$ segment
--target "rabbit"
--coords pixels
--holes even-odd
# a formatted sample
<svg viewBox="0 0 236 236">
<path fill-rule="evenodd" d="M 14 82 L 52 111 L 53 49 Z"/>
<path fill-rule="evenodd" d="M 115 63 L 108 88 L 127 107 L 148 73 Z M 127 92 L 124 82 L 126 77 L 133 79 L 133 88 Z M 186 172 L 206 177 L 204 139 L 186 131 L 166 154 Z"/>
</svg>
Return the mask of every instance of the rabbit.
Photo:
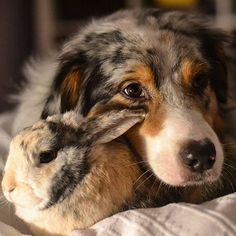
<svg viewBox="0 0 236 236">
<path fill-rule="evenodd" d="M 102 219 L 122 210 L 134 208 L 141 206 L 152 206 L 149 182 L 138 166 L 131 151 L 124 143 L 117 141 L 112 141 L 121 135 L 137 123 L 142 122 L 145 113 L 141 110 L 124 109 L 119 111 L 106 111 L 101 115 L 82 119 L 74 112 L 68 112 L 62 115 L 54 115 L 38 122 L 20 132 L 13 138 L 4 171 L 2 186 L 5 197 L 15 206 L 16 215 L 28 223 L 30 228 L 35 235 L 66 235 L 75 229 L 83 229 Z"/>
</svg>

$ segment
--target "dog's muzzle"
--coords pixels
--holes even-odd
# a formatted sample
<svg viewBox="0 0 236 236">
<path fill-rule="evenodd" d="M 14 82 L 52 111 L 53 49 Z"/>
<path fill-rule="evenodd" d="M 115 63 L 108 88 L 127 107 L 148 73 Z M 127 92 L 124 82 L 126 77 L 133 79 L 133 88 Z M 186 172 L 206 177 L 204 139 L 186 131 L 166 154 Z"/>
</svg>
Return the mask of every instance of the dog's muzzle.
<svg viewBox="0 0 236 236">
<path fill-rule="evenodd" d="M 223 149 L 216 134 L 204 118 L 201 113 L 193 110 L 177 110 L 173 111 L 166 112 L 166 118 L 159 133 L 157 135 L 145 137 L 146 158 L 153 171 L 159 179 L 168 184 L 174 186 L 183 186 L 197 184 L 204 182 L 212 182 L 218 179 L 221 173 L 224 159 Z"/>
</svg>

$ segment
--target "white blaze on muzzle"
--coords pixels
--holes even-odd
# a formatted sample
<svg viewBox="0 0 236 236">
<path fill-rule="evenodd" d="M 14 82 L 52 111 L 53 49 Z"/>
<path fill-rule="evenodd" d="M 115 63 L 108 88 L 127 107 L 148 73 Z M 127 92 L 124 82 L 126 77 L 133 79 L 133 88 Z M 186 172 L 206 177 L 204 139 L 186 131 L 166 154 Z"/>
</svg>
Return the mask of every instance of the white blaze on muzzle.
<svg viewBox="0 0 236 236">
<path fill-rule="evenodd" d="M 163 124 L 162 130 L 155 136 L 148 136 L 145 138 L 146 144 L 146 157 L 155 174 L 164 182 L 171 185 L 178 186 L 196 184 L 196 176 L 200 173 L 195 173 L 186 167 L 181 160 L 179 154 L 184 143 L 188 142 L 188 140 L 194 140 L 198 141 L 206 139 L 210 140 L 214 144 L 216 153 L 214 166 L 206 171 L 207 175 L 202 174 L 201 180 L 203 182 L 216 180 L 220 176 L 224 158 L 222 147 L 216 134 L 203 117 L 201 113 L 194 110 L 183 109 L 182 111 L 178 109 L 166 112 L 166 118 Z"/>
</svg>

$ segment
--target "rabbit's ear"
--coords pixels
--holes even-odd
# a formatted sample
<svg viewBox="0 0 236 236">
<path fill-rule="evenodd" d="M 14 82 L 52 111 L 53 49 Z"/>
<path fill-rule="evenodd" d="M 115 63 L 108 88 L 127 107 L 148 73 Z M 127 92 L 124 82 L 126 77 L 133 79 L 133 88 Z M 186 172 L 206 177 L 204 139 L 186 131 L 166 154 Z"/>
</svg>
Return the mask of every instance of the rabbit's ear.
<svg viewBox="0 0 236 236">
<path fill-rule="evenodd" d="M 86 128 L 89 133 L 93 143 L 96 144 L 100 144 L 109 142 L 117 138 L 123 134 L 129 129 L 135 125 L 143 120 L 145 116 L 145 114 L 144 110 L 140 109 L 132 110 L 128 109 L 124 109 L 122 110 L 114 110 L 107 112 L 104 113 L 96 117 L 90 118 Z"/>
</svg>

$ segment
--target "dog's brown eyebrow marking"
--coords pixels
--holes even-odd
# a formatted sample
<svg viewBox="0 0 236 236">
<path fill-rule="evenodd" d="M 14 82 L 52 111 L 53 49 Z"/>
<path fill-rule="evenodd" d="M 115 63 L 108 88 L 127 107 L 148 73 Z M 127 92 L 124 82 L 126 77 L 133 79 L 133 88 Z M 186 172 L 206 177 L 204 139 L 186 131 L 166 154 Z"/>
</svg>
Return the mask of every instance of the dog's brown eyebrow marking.
<svg viewBox="0 0 236 236">
<path fill-rule="evenodd" d="M 199 74 L 206 74 L 208 70 L 208 66 L 203 63 L 199 62 L 189 59 L 185 59 L 183 63 L 182 64 L 181 69 L 182 79 L 184 86 L 188 87 L 191 84 L 194 77 Z"/>
<path fill-rule="evenodd" d="M 135 73 L 135 70 L 130 70 L 126 71 L 127 76 L 129 74 Z"/>
<path fill-rule="evenodd" d="M 158 83 L 160 83 L 158 77 L 156 78 L 155 76 L 157 75 L 153 74 L 153 71 L 151 67 L 145 64 L 139 64 L 135 66 L 131 69 L 132 70 L 127 71 L 125 76 L 123 79 L 124 81 L 128 79 L 130 80 L 134 80 L 135 81 L 140 82 L 140 84 L 146 88 L 151 95 L 151 97 L 155 97 L 155 99 L 159 100 L 159 90 L 157 84 Z"/>
<path fill-rule="evenodd" d="M 133 70 L 129 71 L 130 72 L 126 74 L 130 77 L 128 78 L 132 78 L 136 80 L 139 80 L 145 84 L 146 83 L 154 83 L 154 78 L 153 74 L 151 70 L 148 66 L 144 65 L 140 65 L 136 66 Z"/>
</svg>

